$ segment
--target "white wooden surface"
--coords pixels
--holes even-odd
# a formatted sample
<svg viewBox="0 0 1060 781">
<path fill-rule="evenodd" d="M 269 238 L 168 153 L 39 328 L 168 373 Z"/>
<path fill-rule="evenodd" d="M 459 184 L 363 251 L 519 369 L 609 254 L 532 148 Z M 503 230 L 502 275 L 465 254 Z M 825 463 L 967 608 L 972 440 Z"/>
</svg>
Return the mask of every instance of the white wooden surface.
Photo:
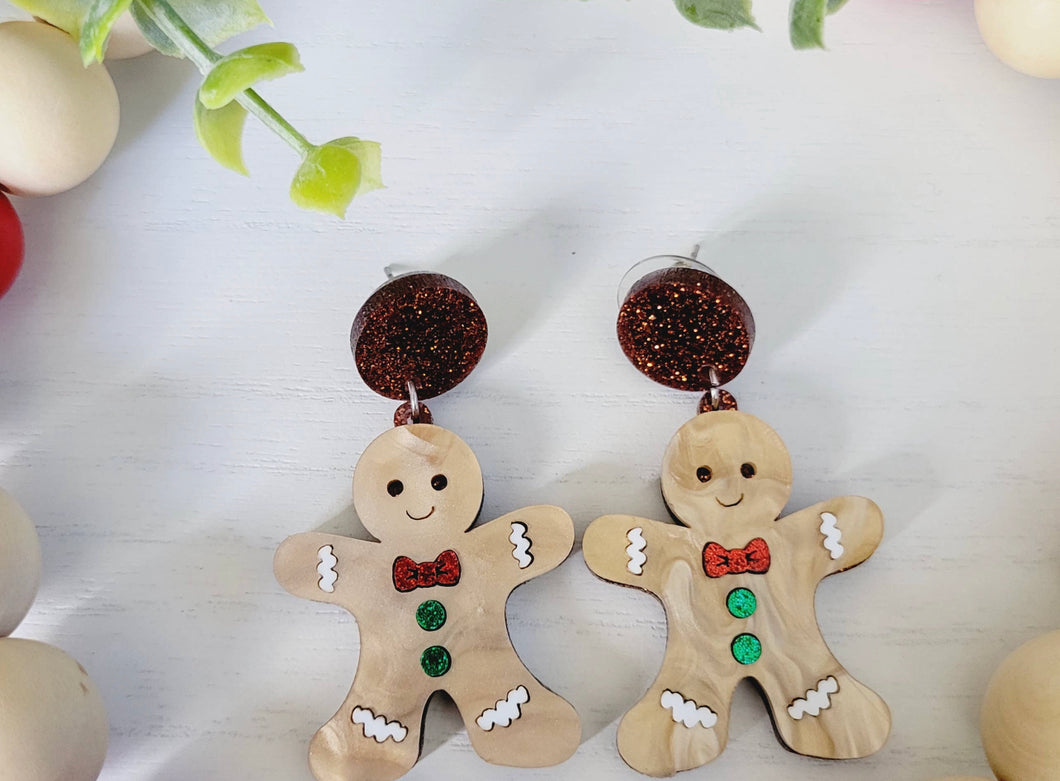
<svg viewBox="0 0 1060 781">
<path fill-rule="evenodd" d="M 638 258 L 703 243 L 702 258 L 745 295 L 757 317 L 758 339 L 747 370 L 732 386 L 743 408 L 769 421 L 787 441 L 796 468 L 792 509 L 841 493 L 863 493 L 882 505 L 889 523 L 882 549 L 863 567 L 825 582 L 817 598 L 822 626 L 840 660 L 891 703 L 896 726 L 887 749 L 864 762 L 833 764 L 786 754 L 775 741 L 762 704 L 748 686 L 737 699 L 729 748 L 717 763 L 688 777 L 866 781 L 983 772 L 976 708 L 992 668 L 1019 642 L 1060 625 L 1059 314 L 1060 83 L 1031 80 L 1002 67 L 981 45 L 969 2 L 852 3 L 828 24 L 829 53 L 790 51 L 781 4 L 757 3 L 764 34 L 705 32 L 683 22 L 665 0 L 463 0 L 360 3 L 267 3 L 278 29 L 248 37 L 298 41 L 308 72 L 264 90 L 289 117 L 318 139 L 353 133 L 383 141 L 388 189 L 357 201 L 345 223 L 296 211 L 284 194 L 295 163 L 282 144 L 254 125 L 248 135 L 249 181 L 220 170 L 195 144 L 189 114 L 197 80 L 187 64 L 155 57 L 112 65 L 124 108 L 121 138 L 105 169 L 79 190 L 48 200 L 16 202 L 29 238 L 26 270 L 0 308 L 0 483 L 29 509 L 41 532 L 46 572 L 38 602 L 18 634 L 55 643 L 81 659 L 104 691 L 114 730 L 105 780 L 310 779 L 304 758 L 310 736 L 342 700 L 357 664 L 357 628 L 343 612 L 288 597 L 271 577 L 272 550 L 288 533 L 319 528 L 360 533 L 350 505 L 350 477 L 360 450 L 389 423 L 394 406 L 360 385 L 346 342 L 352 315 L 391 261 L 452 274 L 476 292 L 493 329 L 485 361 L 463 386 L 431 404 L 437 419 L 473 444 L 486 472 L 485 520 L 527 503 L 558 502 L 573 514 L 579 531 L 606 511 L 666 517 L 656 481 L 665 442 L 694 409 L 696 398 L 654 386 L 624 362 L 613 335 L 617 281 Z M 432 705 L 423 759 L 409 779 L 634 779 L 614 750 L 616 722 L 654 678 L 665 641 L 661 608 L 649 597 L 594 580 L 577 552 L 561 569 L 517 591 L 509 604 L 512 639 L 537 675 L 576 704 L 584 719 L 584 746 L 560 769 L 521 772 L 484 765 L 472 752 L 451 704 Z"/>
</svg>

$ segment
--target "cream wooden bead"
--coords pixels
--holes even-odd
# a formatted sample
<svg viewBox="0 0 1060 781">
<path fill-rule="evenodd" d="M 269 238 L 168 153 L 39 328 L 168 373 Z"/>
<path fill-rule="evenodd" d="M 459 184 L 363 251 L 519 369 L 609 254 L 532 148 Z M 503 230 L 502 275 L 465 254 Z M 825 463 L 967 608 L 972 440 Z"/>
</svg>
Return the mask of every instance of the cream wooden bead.
<svg viewBox="0 0 1060 781">
<path fill-rule="evenodd" d="M 981 714 L 981 731 L 987 758 L 999 781 L 1057 781 L 1060 777 L 1060 631 L 1055 631 L 1031 641 L 1018 649 L 1002 662 L 991 679 L 983 702 Z"/>
<path fill-rule="evenodd" d="M 116 138 L 119 122 L 119 103 L 114 85 L 103 64 L 83 68 L 77 43 L 64 32 L 41 22 L 12 21 L 0 24 L 0 137 L 0 185 L 16 195 L 41 196 L 59 193 L 77 186 L 98 169 L 109 153 Z"/>
<path fill-rule="evenodd" d="M 975 0 L 975 12 L 980 31 L 986 44 L 997 57 L 1013 68 L 1033 76 L 1048 78 L 1060 78 L 1060 0 Z"/>
<path fill-rule="evenodd" d="M 24 639 L 0 638 L 0 781 L 96 781 L 102 768 L 108 743 L 108 728 L 105 710 L 100 694 L 83 668 L 63 651 L 46 644 Z"/>
<path fill-rule="evenodd" d="M 0 489 L 0 637 L 11 634 L 29 611 L 38 590 L 41 572 L 41 552 L 35 527 L 24 511 L 10 495 Z"/>
<path fill-rule="evenodd" d="M 143 35 L 130 13 L 126 12 L 120 17 L 112 28 L 106 50 L 106 60 L 112 60 L 129 59 L 141 56 L 155 50 Z"/>
</svg>

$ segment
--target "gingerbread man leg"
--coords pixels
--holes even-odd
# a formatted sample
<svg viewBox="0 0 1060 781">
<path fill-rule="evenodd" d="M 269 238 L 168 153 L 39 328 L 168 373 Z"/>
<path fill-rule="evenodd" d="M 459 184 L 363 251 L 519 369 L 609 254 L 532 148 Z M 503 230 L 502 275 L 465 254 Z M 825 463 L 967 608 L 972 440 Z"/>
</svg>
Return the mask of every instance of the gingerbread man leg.
<svg viewBox="0 0 1060 781">
<path fill-rule="evenodd" d="M 726 745 L 730 705 L 736 681 L 727 679 L 719 669 L 713 678 L 708 655 L 690 652 L 698 646 L 690 640 L 671 637 L 667 655 L 657 678 L 645 696 L 623 717 L 618 730 L 618 749 L 624 761 L 634 769 L 651 776 L 661 777 L 701 766 L 717 758 Z"/>
<path fill-rule="evenodd" d="M 318 781 L 391 781 L 407 773 L 417 761 L 421 750 L 421 731 L 425 707 L 434 687 L 410 684 L 409 677 L 396 671 L 391 675 L 382 675 L 383 666 L 369 664 L 362 649 L 360 669 L 366 672 L 358 675 L 343 705 L 333 718 L 316 733 L 310 746 L 309 761 L 312 772 Z"/>
<path fill-rule="evenodd" d="M 868 756 L 882 748 L 890 732 L 890 712 L 884 701 L 874 692 L 855 679 L 841 666 L 828 649 L 822 637 L 814 643 L 801 646 L 798 657 L 789 659 L 786 664 L 759 671 L 758 679 L 767 697 L 778 736 L 791 750 L 804 755 L 832 759 L 850 759 Z"/>
<path fill-rule="evenodd" d="M 485 760 L 494 764 L 523 767 L 544 767 L 556 765 L 568 759 L 577 749 L 581 739 L 580 720 L 573 706 L 539 682 L 519 659 L 506 636 L 465 659 L 465 679 L 449 689 L 463 717 L 473 748 Z"/>
</svg>

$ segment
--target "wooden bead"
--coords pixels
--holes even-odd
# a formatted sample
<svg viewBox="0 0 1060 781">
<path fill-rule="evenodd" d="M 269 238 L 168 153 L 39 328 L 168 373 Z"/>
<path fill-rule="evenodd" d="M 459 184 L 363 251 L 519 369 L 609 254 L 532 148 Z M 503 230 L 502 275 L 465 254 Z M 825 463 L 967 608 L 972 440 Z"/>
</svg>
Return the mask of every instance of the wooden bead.
<svg viewBox="0 0 1060 781">
<path fill-rule="evenodd" d="M 39 586 L 41 571 L 41 552 L 35 527 L 25 512 L 9 494 L 0 489 L 0 637 L 10 635 L 17 627 L 28 612 L 35 598 Z"/>
<path fill-rule="evenodd" d="M 1060 631 L 1055 631 L 1031 641 L 1019 648 L 1003 661 L 989 682 L 981 713 L 981 733 L 988 760 L 999 781 L 1057 781 L 1060 777 Z"/>
<path fill-rule="evenodd" d="M 106 60 L 118 60 L 136 58 L 155 50 L 143 35 L 130 12 L 126 11 L 118 19 L 112 28 L 107 42 L 106 53 Z"/>
<path fill-rule="evenodd" d="M 24 238 L 22 228 L 18 216 L 8 198 L 0 192 L 0 299 L 4 296 L 13 284 L 21 268 L 24 254 Z"/>
<path fill-rule="evenodd" d="M 1017 70 L 1032 76 L 1047 78 L 1060 78 L 1060 0 L 975 0 L 975 14 L 982 37 L 989 49 L 1004 63 Z"/>
<path fill-rule="evenodd" d="M 104 762 L 108 741 L 108 725 L 103 702 L 97 689 L 81 665 L 61 650 L 40 642 L 13 638 L 0 638 L 0 778 L 21 781 L 93 781 L 98 777 Z"/>
<path fill-rule="evenodd" d="M 107 157 L 116 138 L 119 122 L 118 96 L 111 78 L 102 63 L 83 67 L 77 42 L 64 32 L 41 22 L 9 22 L 0 24 L 0 137 L 0 184 L 15 195 L 42 196 L 55 194 L 74 188 L 95 172 Z"/>
</svg>

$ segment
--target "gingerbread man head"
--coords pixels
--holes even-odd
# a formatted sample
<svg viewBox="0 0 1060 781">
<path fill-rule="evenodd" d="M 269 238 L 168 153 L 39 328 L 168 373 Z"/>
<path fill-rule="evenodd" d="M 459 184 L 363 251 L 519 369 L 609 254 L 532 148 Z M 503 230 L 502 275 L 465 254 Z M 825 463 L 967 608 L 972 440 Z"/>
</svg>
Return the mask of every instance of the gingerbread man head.
<svg viewBox="0 0 1060 781">
<path fill-rule="evenodd" d="M 427 424 L 411 424 L 393 428 L 376 438 L 364 452 L 356 467 L 353 483 L 354 506 L 365 528 L 378 539 L 445 535 L 467 531 L 477 516 L 483 500 L 483 480 L 480 466 L 470 447 L 454 433 L 438 426 Z"/>
<path fill-rule="evenodd" d="M 748 530 L 777 518 L 790 497 L 792 474 L 790 458 L 785 445 L 773 429 L 754 416 L 733 410 L 702 413 L 682 426 L 669 443 L 663 460 L 662 489 L 666 503 L 678 520 L 692 528 L 721 523 L 733 527 L 746 526 Z"/>
</svg>

